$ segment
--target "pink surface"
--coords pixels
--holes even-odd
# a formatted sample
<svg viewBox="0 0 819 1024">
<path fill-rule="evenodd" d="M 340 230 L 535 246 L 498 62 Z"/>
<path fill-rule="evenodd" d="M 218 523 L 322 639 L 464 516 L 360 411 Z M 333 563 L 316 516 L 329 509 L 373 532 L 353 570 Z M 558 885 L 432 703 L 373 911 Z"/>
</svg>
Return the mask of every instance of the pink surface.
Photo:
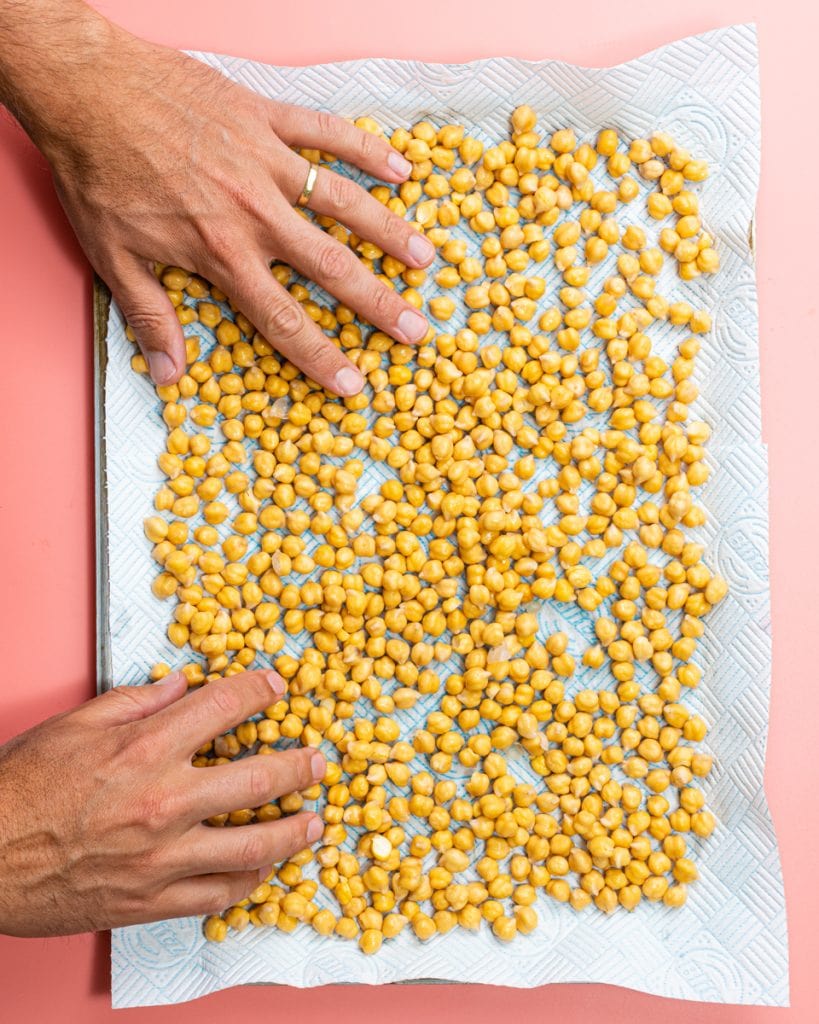
<svg viewBox="0 0 819 1024">
<path fill-rule="evenodd" d="M 175 46 L 239 54 L 275 63 L 306 63 L 375 55 L 457 61 L 498 54 L 531 58 L 555 57 L 592 65 L 617 63 L 678 37 L 741 21 L 757 21 L 760 39 L 763 95 L 763 179 L 757 228 L 765 437 L 771 454 L 771 560 L 774 619 L 774 677 L 766 786 L 779 835 L 787 889 L 791 947 L 792 1008 L 788 1009 L 737 1008 L 668 1001 L 603 986 L 557 986 L 531 991 L 470 987 L 298 990 L 251 988 L 221 993 L 188 1006 L 119 1012 L 114 1019 L 154 1021 L 281 1020 L 357 1022 L 378 1018 L 398 1024 L 424 1018 L 474 1022 L 551 1015 L 582 1024 L 604 1017 L 608 1024 L 624 1024 L 636 1018 L 668 1024 L 814 1024 L 819 1019 L 817 974 L 819 899 L 814 870 L 819 833 L 814 644 L 819 596 L 819 546 L 815 541 L 818 490 L 814 452 L 819 349 L 816 343 L 816 241 L 819 225 L 810 160 L 819 158 L 811 99 L 819 94 L 819 75 L 814 42 L 819 17 L 808 3 L 691 0 L 679 5 L 601 0 L 557 7 L 535 0 L 517 0 L 501 20 L 498 2 L 427 0 L 395 5 L 364 0 L 301 0 L 292 6 L 256 0 L 111 1 L 97 6 L 112 18 L 151 39 Z M 0 119 L 0 468 L 0 530 L 3 675 L 0 679 L 0 741 L 91 695 L 94 688 L 93 450 L 90 274 L 52 192 L 47 168 L 17 128 Z M 114 1020 L 109 1001 L 106 938 L 84 936 L 58 940 L 0 940 L 3 1019 L 36 1024 Z"/>
</svg>

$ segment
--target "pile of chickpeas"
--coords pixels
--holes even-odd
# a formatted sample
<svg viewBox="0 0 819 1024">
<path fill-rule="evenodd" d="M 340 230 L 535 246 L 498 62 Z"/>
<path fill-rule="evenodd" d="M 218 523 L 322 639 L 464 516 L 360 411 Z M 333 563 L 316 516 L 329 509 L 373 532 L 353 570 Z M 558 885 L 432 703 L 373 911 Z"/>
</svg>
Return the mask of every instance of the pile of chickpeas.
<svg viewBox="0 0 819 1024">
<path fill-rule="evenodd" d="M 431 272 L 410 268 L 325 216 L 314 220 L 353 250 L 367 267 L 430 317 L 430 332 L 418 349 L 397 343 L 342 305 L 326 305 L 283 264 L 271 271 L 364 374 L 363 394 L 339 399 L 301 375 L 216 288 L 176 267 L 156 267 L 181 321 L 207 329 L 187 338 L 187 371 L 177 385 L 157 388 L 169 434 L 159 464 L 167 479 L 144 526 L 158 566 L 153 592 L 174 605 L 167 638 L 191 659 L 182 667 L 191 685 L 271 664 L 289 683 L 285 698 L 196 753 L 201 767 L 294 744 L 321 747 L 328 761 L 323 783 L 273 802 L 211 819 L 212 826 L 240 826 L 316 807 L 326 824 L 321 842 L 284 863 L 244 901 L 207 920 L 204 933 L 217 942 L 250 924 L 352 938 L 369 954 L 408 927 L 418 939 L 486 924 L 500 941 L 534 931 L 543 895 L 575 909 L 634 910 L 644 901 L 680 908 L 698 873 L 690 847 L 716 827 L 699 784 L 713 763 L 698 747 L 707 724 L 687 707 L 686 694 L 702 680 L 695 656 L 708 611 L 727 594 L 726 582 L 706 566 L 695 533 L 706 520 L 695 494 L 708 478 L 706 424 L 692 418 L 696 356 L 712 325 L 708 313 L 658 294 L 662 268 L 673 267 L 672 287 L 718 270 L 718 254 L 700 219 L 696 188 L 708 169 L 663 133 L 625 143 L 609 128 L 592 143 L 578 141 L 572 129 L 538 132 L 534 110 L 524 105 L 513 112 L 511 137 L 489 149 L 458 125 L 423 122 L 391 133 L 391 144 L 413 164 L 411 179 L 399 187 L 376 185 L 370 193 L 426 234 L 439 253 Z M 651 342 L 654 330 L 670 333 L 676 352 L 664 360 Z M 311 151 L 303 155 L 326 164 L 333 156 Z M 546 622 L 581 625 L 551 632 Z M 379 133 L 371 118 L 358 126 Z"/>
</svg>

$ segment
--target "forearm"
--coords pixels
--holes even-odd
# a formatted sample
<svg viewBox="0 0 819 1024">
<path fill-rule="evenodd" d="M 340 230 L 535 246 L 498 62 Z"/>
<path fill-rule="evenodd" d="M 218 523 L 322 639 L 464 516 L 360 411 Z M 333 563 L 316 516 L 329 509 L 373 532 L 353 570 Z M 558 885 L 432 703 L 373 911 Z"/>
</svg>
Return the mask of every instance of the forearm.
<svg viewBox="0 0 819 1024">
<path fill-rule="evenodd" d="M 274 340 L 280 353 L 326 389 L 347 396 L 359 393 L 365 381 L 361 372 L 306 313 L 296 298 L 269 273 L 271 259 L 292 265 L 402 344 L 420 343 L 430 331 L 426 319 L 394 289 L 377 280 L 338 237 L 331 237 L 293 210 L 308 179 L 315 185 L 311 210 L 344 223 L 353 237 L 366 238 L 411 269 L 429 266 L 435 248 L 408 223 L 359 186 L 324 167 L 311 169 L 303 152 L 330 152 L 389 183 L 406 181 L 413 167 L 390 143 L 343 120 L 262 97 L 186 54 L 138 38 L 104 19 L 80 0 L 0 0 L 0 100 L 10 107 L 51 165 L 57 194 L 94 269 L 105 280 L 138 341 L 155 385 L 171 385 L 186 371 L 186 347 L 177 312 L 153 273 L 157 263 L 188 268 L 209 280 L 231 298 L 263 335 Z"/>
<path fill-rule="evenodd" d="M 100 63 L 110 55 L 118 30 L 81 0 L 0 0 L 0 100 L 20 122 L 35 143 L 48 157 L 50 148 L 68 141 L 76 124 L 79 104 L 90 102 L 95 91 L 94 76 L 99 74 Z"/>
</svg>

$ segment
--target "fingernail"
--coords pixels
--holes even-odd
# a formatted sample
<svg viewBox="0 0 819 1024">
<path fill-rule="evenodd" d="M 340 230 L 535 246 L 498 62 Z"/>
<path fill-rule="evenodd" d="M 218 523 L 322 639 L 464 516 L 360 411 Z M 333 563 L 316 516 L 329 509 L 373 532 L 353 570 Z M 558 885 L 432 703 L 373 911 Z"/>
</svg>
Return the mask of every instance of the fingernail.
<svg viewBox="0 0 819 1024">
<path fill-rule="evenodd" d="M 346 366 L 338 371 L 334 379 L 334 386 L 336 391 L 340 394 L 346 396 L 351 396 L 357 394 L 363 389 L 364 383 L 364 378 L 358 370 L 351 366 Z"/>
<path fill-rule="evenodd" d="M 417 342 L 422 340 L 426 336 L 428 328 L 427 322 L 421 314 L 411 310 L 406 310 L 399 315 L 397 326 L 399 331 L 408 342 Z"/>
<path fill-rule="evenodd" d="M 417 262 L 426 264 L 432 260 L 435 254 L 435 249 L 432 243 L 421 234 L 416 233 L 410 236 L 408 243 L 408 250 L 411 257 Z"/>
<path fill-rule="evenodd" d="M 151 378 L 156 385 L 163 385 L 171 382 L 175 375 L 175 364 L 169 355 L 162 351 L 150 351 L 146 353 L 146 358 Z"/>
<path fill-rule="evenodd" d="M 307 826 L 306 837 L 309 843 L 315 843 L 323 835 L 324 827 L 320 818 L 314 816 Z"/>
<path fill-rule="evenodd" d="M 259 884 L 266 882 L 272 875 L 275 869 L 270 866 L 259 869 Z"/>
<path fill-rule="evenodd" d="M 283 696 L 286 688 L 284 680 L 276 672 L 268 671 L 265 675 L 266 680 L 273 691 L 275 696 L 279 698 Z"/>
<path fill-rule="evenodd" d="M 326 770 L 326 761 L 324 757 L 320 752 L 317 751 L 312 754 L 310 762 L 312 775 L 314 779 L 319 780 L 323 778 Z"/>
<path fill-rule="evenodd" d="M 405 177 L 409 175 L 412 169 L 412 164 L 396 151 L 389 153 L 387 160 L 389 166 L 395 173 Z"/>
<path fill-rule="evenodd" d="M 179 682 L 183 674 L 181 671 L 175 671 L 166 675 L 157 681 L 158 684 L 165 685 Z"/>
</svg>

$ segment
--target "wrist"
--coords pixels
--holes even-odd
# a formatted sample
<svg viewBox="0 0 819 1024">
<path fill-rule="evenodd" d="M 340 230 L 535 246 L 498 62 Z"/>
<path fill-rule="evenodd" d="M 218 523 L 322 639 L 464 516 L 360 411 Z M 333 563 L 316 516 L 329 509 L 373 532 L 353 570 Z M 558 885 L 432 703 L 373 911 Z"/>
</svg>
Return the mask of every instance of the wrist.
<svg viewBox="0 0 819 1024">
<path fill-rule="evenodd" d="M 75 136 L 83 116 L 93 107 L 101 90 L 101 77 L 105 76 L 119 30 L 81 0 L 0 0 L 0 99 L 10 110 L 49 161 Z"/>
</svg>

